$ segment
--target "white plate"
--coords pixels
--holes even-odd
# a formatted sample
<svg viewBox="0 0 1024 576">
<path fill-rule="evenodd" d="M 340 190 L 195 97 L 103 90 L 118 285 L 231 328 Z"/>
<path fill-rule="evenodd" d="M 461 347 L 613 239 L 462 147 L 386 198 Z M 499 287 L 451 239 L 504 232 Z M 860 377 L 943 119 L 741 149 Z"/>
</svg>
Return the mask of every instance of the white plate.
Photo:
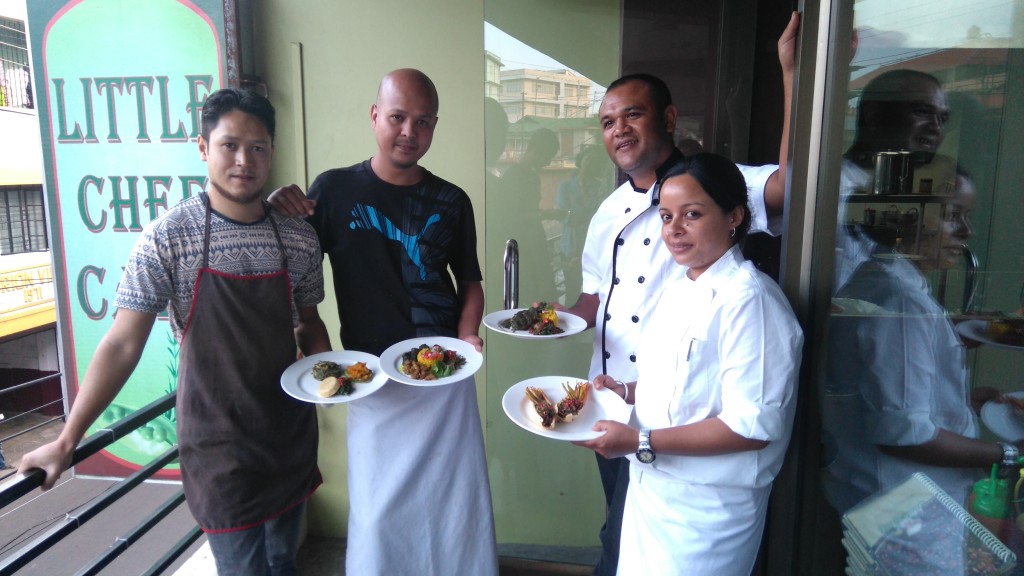
<svg viewBox="0 0 1024 576">
<path fill-rule="evenodd" d="M 559 320 L 559 327 L 563 329 L 562 333 L 547 335 L 534 335 L 528 331 L 507 329 L 501 326 L 500 322 L 509 319 L 524 308 L 501 310 L 486 315 L 483 319 L 483 324 L 488 328 L 494 331 L 520 338 L 529 339 L 551 339 L 560 338 L 579 333 L 587 328 L 586 321 L 580 317 L 570 313 L 558 311 L 556 314 Z"/>
<path fill-rule="evenodd" d="M 397 343 L 388 348 L 381 354 L 380 361 L 381 369 L 388 377 L 397 382 L 409 385 L 428 387 L 445 385 L 461 381 L 475 374 L 482 367 L 483 358 L 482 354 L 476 351 L 474 346 L 464 341 L 455 338 L 436 336 L 414 338 Z M 401 372 L 400 368 L 402 355 L 415 348 L 419 348 L 423 343 L 429 346 L 438 345 L 447 350 L 453 350 L 462 356 L 466 358 L 466 363 L 458 370 L 450 376 L 433 380 L 418 380 L 410 377 Z"/>
<path fill-rule="evenodd" d="M 302 358 L 287 368 L 281 376 L 282 389 L 289 395 L 301 401 L 322 404 L 333 404 L 350 402 L 369 395 L 387 383 L 388 377 L 380 368 L 378 356 L 362 352 L 345 350 L 324 352 Z M 318 361 L 331 361 L 345 367 L 358 362 L 365 362 L 368 368 L 374 372 L 370 382 L 354 383 L 354 392 L 348 396 L 339 394 L 326 398 L 318 395 L 319 381 L 312 377 L 312 367 Z"/>
<path fill-rule="evenodd" d="M 888 252 L 890 253 L 880 253 L 872 254 L 872 257 L 879 260 L 890 261 L 900 260 L 917 261 L 926 260 L 925 256 L 914 254 L 894 253 Z"/>
<path fill-rule="evenodd" d="M 987 334 L 988 320 L 967 320 L 956 324 L 957 331 L 960 335 L 969 339 L 988 345 L 1016 350 L 1024 350 L 1024 347 L 1003 343 L 993 340 Z"/>
<path fill-rule="evenodd" d="M 845 298 L 832 298 L 832 304 L 838 309 L 837 313 L 848 315 L 876 315 L 885 314 L 886 310 L 875 304 L 861 300 Z"/>
<path fill-rule="evenodd" d="M 981 419 L 988 429 L 1005 441 L 1014 442 L 1024 438 L 1024 414 L 1020 413 L 1010 404 L 989 401 L 983 405 L 980 413 Z M 1020 398 L 1024 397 L 1024 392 L 1017 392 L 1006 395 Z"/>
<path fill-rule="evenodd" d="M 518 383 L 507 390 L 502 399 L 502 405 L 505 413 L 512 421 L 524 429 L 540 436 L 567 441 L 586 441 L 600 436 L 605 432 L 596 432 L 591 429 L 598 420 L 613 420 L 624 423 L 628 423 L 632 409 L 619 395 L 608 389 L 598 390 L 591 388 L 586 404 L 583 409 L 573 421 L 568 423 L 556 423 L 554 429 L 547 429 L 540 425 L 531 415 L 535 413 L 532 402 L 526 397 L 525 388 L 529 386 L 542 389 L 554 405 L 566 395 L 562 385 L 567 382 L 571 387 L 583 379 L 566 376 L 547 376 L 529 379 Z"/>
</svg>

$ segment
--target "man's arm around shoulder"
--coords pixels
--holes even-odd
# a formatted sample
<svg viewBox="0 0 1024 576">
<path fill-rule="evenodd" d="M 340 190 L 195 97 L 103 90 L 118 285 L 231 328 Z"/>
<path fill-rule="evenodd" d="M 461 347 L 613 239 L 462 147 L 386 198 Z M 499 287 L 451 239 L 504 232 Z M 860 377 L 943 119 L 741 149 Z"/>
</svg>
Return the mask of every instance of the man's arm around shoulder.
<svg viewBox="0 0 1024 576">
<path fill-rule="evenodd" d="M 291 184 L 277 189 L 267 198 L 267 202 L 277 211 L 287 216 L 294 217 L 298 217 L 313 216 L 315 205 L 315 201 L 309 199 L 296 184 Z"/>
</svg>

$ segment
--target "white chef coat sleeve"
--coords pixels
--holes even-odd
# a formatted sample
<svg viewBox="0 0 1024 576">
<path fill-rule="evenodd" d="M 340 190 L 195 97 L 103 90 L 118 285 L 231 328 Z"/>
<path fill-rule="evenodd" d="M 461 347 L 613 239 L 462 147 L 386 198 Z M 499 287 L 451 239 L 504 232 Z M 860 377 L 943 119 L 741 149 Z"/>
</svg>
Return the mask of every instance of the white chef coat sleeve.
<svg viewBox="0 0 1024 576">
<path fill-rule="evenodd" d="M 750 233 L 766 232 L 776 237 L 782 233 L 782 216 L 769 217 L 765 204 L 765 187 L 768 180 L 778 169 L 778 165 L 750 166 L 737 164 L 746 182 L 748 190 L 748 204 L 751 211 L 751 220 Z"/>
<path fill-rule="evenodd" d="M 792 311 L 778 287 L 767 285 L 773 281 L 764 275 L 753 286 L 735 294 L 729 294 L 721 309 L 719 344 L 720 350 L 722 386 L 720 419 L 736 433 L 747 438 L 770 441 L 788 438 L 788 413 L 794 398 L 803 337 Z"/>
<path fill-rule="evenodd" d="M 860 370 L 870 370 L 870 375 L 861 379 L 861 393 L 867 409 L 864 422 L 866 433 L 875 445 L 919 445 L 934 439 L 939 431 L 933 420 L 932 411 L 936 409 L 934 391 L 950 384 L 938 381 L 936 352 L 935 323 L 922 316 L 905 315 L 901 316 L 874 316 L 862 319 L 857 328 L 859 342 L 876 360 Z"/>
</svg>

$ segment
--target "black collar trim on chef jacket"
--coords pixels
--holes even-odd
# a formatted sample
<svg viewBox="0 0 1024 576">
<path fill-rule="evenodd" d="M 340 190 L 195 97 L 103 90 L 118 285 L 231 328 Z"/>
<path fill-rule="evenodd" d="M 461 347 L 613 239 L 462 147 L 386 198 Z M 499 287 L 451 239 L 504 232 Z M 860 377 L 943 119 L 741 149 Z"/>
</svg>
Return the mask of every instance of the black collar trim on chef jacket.
<svg viewBox="0 0 1024 576">
<path fill-rule="evenodd" d="M 685 157 L 679 149 L 673 147 L 673 150 L 669 157 L 656 170 L 656 176 L 655 181 L 656 183 L 676 164 L 684 159 Z M 635 192 L 644 194 L 649 190 L 647 189 L 638 188 L 631 177 L 628 178 L 629 182 Z M 655 202 L 658 198 L 654 198 Z"/>
<path fill-rule="evenodd" d="M 618 249 L 621 244 L 620 239 L 625 228 L 615 237 L 612 254 L 612 282 L 609 287 L 603 312 L 598 321 L 602 323 L 601 337 L 602 359 L 602 373 L 608 374 L 607 362 L 611 355 L 607 348 L 606 337 L 607 323 L 610 319 L 608 310 L 617 280 Z M 676 164 L 684 159 L 684 154 L 674 147 L 672 152 L 662 165 L 656 169 L 656 178 L 650 207 L 636 216 L 635 220 L 658 204 L 658 183 L 665 174 Z M 629 181 L 635 192 L 646 194 L 647 189 L 637 189 L 631 177 Z M 635 362 L 635 354 L 630 356 L 630 360 Z"/>
</svg>

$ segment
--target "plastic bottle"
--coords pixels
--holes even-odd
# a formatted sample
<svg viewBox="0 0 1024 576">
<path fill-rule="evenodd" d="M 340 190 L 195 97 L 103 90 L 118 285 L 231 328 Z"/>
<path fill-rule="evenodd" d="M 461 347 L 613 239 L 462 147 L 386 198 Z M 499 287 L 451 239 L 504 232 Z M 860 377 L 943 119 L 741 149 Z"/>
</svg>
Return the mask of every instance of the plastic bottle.
<svg viewBox="0 0 1024 576">
<path fill-rule="evenodd" d="M 1008 480 L 996 477 L 999 469 L 998 464 L 993 464 L 990 477 L 975 482 L 969 502 L 969 509 L 972 515 L 990 531 L 1002 541 L 1006 542 L 1009 536 L 1010 528 L 1009 518 L 1010 514 L 1010 490 Z"/>
</svg>

